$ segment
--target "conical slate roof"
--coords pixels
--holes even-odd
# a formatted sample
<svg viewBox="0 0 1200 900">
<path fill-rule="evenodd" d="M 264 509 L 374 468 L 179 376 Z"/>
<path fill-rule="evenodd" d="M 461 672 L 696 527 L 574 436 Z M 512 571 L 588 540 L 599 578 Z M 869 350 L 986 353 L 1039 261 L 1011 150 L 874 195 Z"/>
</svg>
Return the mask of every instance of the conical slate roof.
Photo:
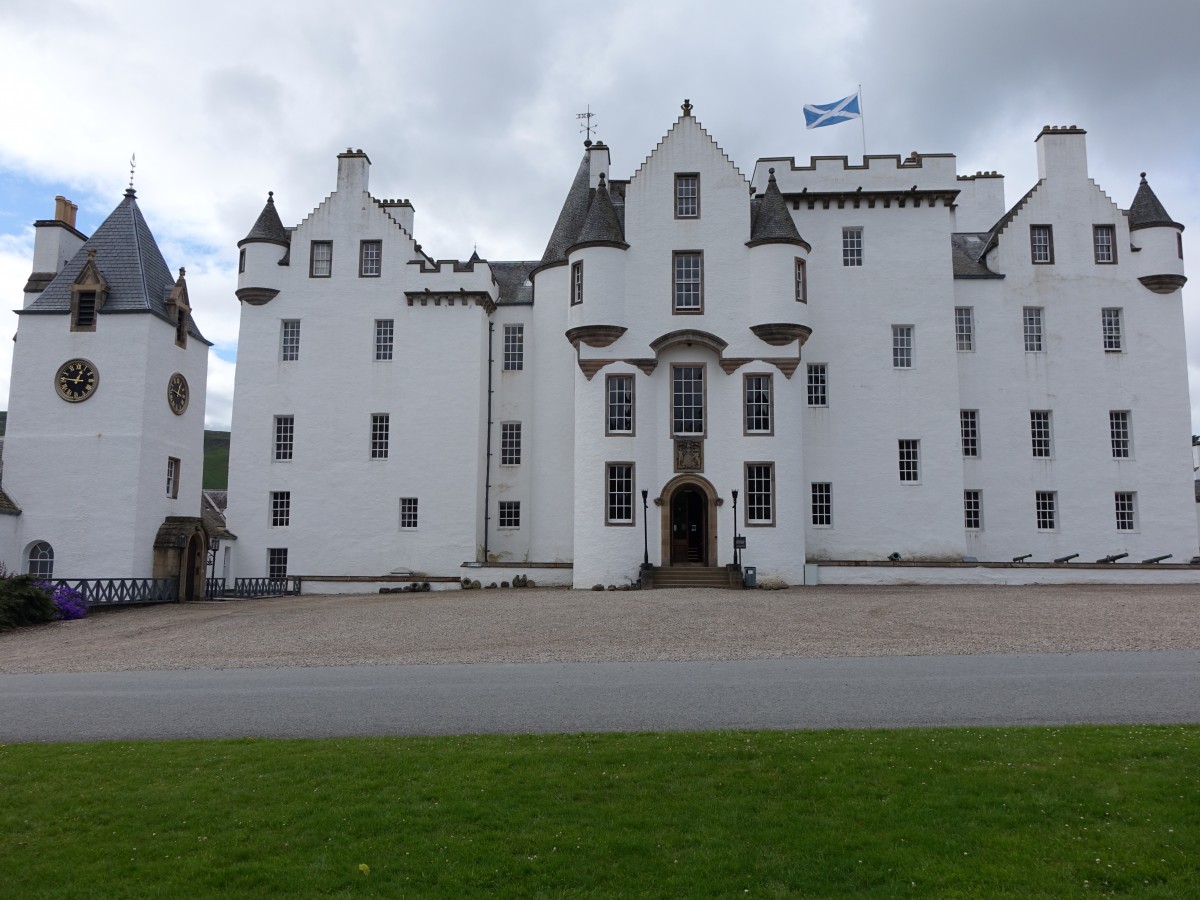
<svg viewBox="0 0 1200 900">
<path fill-rule="evenodd" d="M 796 242 L 808 246 L 801 237 L 789 212 L 785 201 L 778 187 L 773 168 L 770 168 L 768 184 L 763 196 L 757 200 L 752 209 L 751 238 L 749 242 L 751 246 L 762 243 Z"/>
<path fill-rule="evenodd" d="M 109 289 L 101 315 L 113 312 L 150 312 L 172 323 L 166 304 L 167 296 L 176 283 L 138 206 L 134 189 L 128 188 L 122 201 L 49 284 L 32 304 L 19 313 L 71 313 L 71 287 L 87 262 L 89 250 L 95 250 L 95 263 Z M 189 315 L 189 335 L 205 340 Z"/>
<path fill-rule="evenodd" d="M 604 176 L 601 173 L 599 185 L 591 199 L 582 228 L 574 244 L 597 242 L 619 243 L 625 245 L 623 231 L 617 212 L 612 202 Z"/>
<path fill-rule="evenodd" d="M 290 235 L 284 227 L 276 210 L 273 199 L 273 191 L 270 191 L 265 206 L 250 231 L 244 239 L 238 243 L 239 247 L 248 242 L 267 242 L 279 244 L 286 247 L 290 245 Z"/>
<path fill-rule="evenodd" d="M 1183 226 L 1177 222 L 1173 221 L 1147 182 L 1145 171 L 1141 175 L 1140 184 L 1128 213 L 1128 222 L 1131 230 L 1150 227 L 1162 226 L 1173 227 L 1182 230 Z"/>
<path fill-rule="evenodd" d="M 590 155 L 586 150 L 569 191 L 542 258 L 542 264 L 546 264 L 565 261 L 568 248 L 575 244 L 586 220 L 589 205 Z"/>
</svg>

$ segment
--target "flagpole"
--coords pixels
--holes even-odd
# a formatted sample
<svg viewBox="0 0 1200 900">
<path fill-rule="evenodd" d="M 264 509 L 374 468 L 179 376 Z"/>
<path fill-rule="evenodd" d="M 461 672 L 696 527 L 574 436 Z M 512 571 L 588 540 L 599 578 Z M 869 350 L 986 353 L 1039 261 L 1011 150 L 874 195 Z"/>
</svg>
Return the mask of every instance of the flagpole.
<svg viewBox="0 0 1200 900">
<path fill-rule="evenodd" d="M 863 152 L 864 164 L 865 166 L 867 152 L 866 148 L 865 127 L 865 114 L 862 97 L 862 89 L 861 82 L 858 86 L 858 94 L 860 118 L 860 122 L 862 129 Z"/>
</svg>

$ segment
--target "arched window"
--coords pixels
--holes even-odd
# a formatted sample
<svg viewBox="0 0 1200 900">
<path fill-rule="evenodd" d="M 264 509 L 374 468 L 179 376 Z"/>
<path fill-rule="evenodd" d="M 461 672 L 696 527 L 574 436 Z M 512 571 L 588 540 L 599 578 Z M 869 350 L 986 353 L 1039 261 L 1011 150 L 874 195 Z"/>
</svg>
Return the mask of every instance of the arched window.
<svg viewBox="0 0 1200 900">
<path fill-rule="evenodd" d="M 28 572 L 39 580 L 51 580 L 53 576 L 54 554 L 53 548 L 48 542 L 38 541 L 31 546 L 28 559 Z"/>
</svg>

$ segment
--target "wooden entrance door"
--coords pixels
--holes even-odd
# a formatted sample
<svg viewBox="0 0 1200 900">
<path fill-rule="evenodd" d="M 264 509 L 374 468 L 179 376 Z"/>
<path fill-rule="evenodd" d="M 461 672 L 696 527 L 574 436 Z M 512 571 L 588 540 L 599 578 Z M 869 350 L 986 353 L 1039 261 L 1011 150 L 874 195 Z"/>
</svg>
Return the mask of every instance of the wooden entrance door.
<svg viewBox="0 0 1200 900">
<path fill-rule="evenodd" d="M 671 501 L 671 565 L 707 565 L 707 540 L 706 497 L 702 491 L 692 485 L 682 485 L 673 495 Z"/>
</svg>

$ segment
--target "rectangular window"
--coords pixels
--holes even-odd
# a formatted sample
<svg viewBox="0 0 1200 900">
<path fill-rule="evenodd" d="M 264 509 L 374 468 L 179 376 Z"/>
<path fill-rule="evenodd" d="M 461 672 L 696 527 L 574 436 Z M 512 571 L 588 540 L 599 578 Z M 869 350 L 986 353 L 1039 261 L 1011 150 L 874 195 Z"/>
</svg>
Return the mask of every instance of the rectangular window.
<svg viewBox="0 0 1200 900">
<path fill-rule="evenodd" d="M 1113 458 L 1130 458 L 1132 454 L 1130 411 L 1110 411 L 1110 434 L 1112 454 Z"/>
<path fill-rule="evenodd" d="M 267 552 L 268 554 L 268 565 L 267 570 L 268 578 L 273 579 L 283 579 L 287 577 L 288 563 L 288 552 L 287 548 L 269 548 Z"/>
<path fill-rule="evenodd" d="M 1116 525 L 1117 531 L 1136 531 L 1136 494 L 1132 492 L 1116 492 L 1114 496 Z"/>
<path fill-rule="evenodd" d="M 964 490 L 963 494 L 964 528 L 970 530 L 978 530 L 982 528 L 982 492 L 978 490 Z"/>
<path fill-rule="evenodd" d="M 1094 225 L 1093 230 L 1094 258 L 1096 264 L 1112 264 L 1116 262 L 1115 228 L 1111 225 Z"/>
<path fill-rule="evenodd" d="M 1107 352 L 1119 352 L 1123 350 L 1122 333 L 1122 308 L 1103 308 L 1102 313 L 1102 335 L 1103 349 Z"/>
<path fill-rule="evenodd" d="M 914 326 L 908 325 L 892 325 L 893 345 L 893 368 L 912 368 L 913 361 Z"/>
<path fill-rule="evenodd" d="M 842 257 L 844 267 L 863 267 L 863 229 L 859 227 L 850 227 L 842 229 L 842 238 L 843 242 Z"/>
<path fill-rule="evenodd" d="M 807 402 L 809 406 L 824 407 L 828 405 L 828 387 L 827 364 L 819 363 L 810 363 L 807 367 Z"/>
<path fill-rule="evenodd" d="M 1035 505 L 1037 530 L 1050 531 L 1057 529 L 1057 516 L 1056 512 L 1057 500 L 1056 492 L 1050 491 L 1037 491 L 1035 495 Z"/>
<path fill-rule="evenodd" d="M 977 410 L 965 410 L 960 410 L 960 426 L 963 458 L 979 458 L 979 419 Z"/>
<path fill-rule="evenodd" d="M 270 493 L 270 506 L 271 526 L 276 527 L 285 527 L 290 525 L 290 491 L 275 491 Z"/>
<path fill-rule="evenodd" d="M 330 277 L 332 262 L 332 241 L 312 241 L 310 245 L 310 277 Z"/>
<path fill-rule="evenodd" d="M 394 349 L 394 319 L 376 319 L 375 324 L 375 361 L 389 361 L 393 359 Z"/>
<path fill-rule="evenodd" d="M 747 526 L 774 524 L 774 480 L 773 476 L 774 464 L 770 462 L 746 463 L 745 470 L 745 482 L 746 502 L 745 513 Z"/>
<path fill-rule="evenodd" d="M 795 260 L 795 280 L 796 302 L 808 303 L 806 277 L 806 260 L 797 257 Z"/>
<path fill-rule="evenodd" d="M 744 424 L 745 434 L 757 434 L 770 435 L 773 429 L 772 416 L 772 380 L 770 374 L 745 374 L 744 379 Z"/>
<path fill-rule="evenodd" d="M 507 466 L 519 465 L 521 461 L 521 436 L 522 428 L 521 423 L 510 423 L 501 423 L 501 445 L 500 464 Z"/>
<path fill-rule="evenodd" d="M 606 525 L 634 525 L 634 510 L 633 499 L 634 495 L 633 478 L 634 467 L 632 463 L 608 463 L 606 467 L 607 499 L 606 504 Z"/>
<path fill-rule="evenodd" d="M 1051 410 L 1031 410 L 1030 415 L 1031 447 L 1033 458 L 1051 458 L 1052 451 Z"/>
<path fill-rule="evenodd" d="M 570 301 L 571 305 L 577 305 L 583 303 L 583 261 L 578 261 L 572 264 L 571 271 L 572 276 L 571 285 L 571 297 Z"/>
<path fill-rule="evenodd" d="M 955 307 L 956 350 L 961 351 L 974 351 L 974 324 L 972 307 Z"/>
<path fill-rule="evenodd" d="M 1054 263 L 1052 229 L 1051 225 L 1030 225 L 1031 259 L 1034 264 L 1050 264 Z"/>
<path fill-rule="evenodd" d="M 1043 352 L 1043 309 L 1039 307 L 1024 307 L 1022 313 L 1024 341 L 1024 348 L 1026 352 Z"/>
<path fill-rule="evenodd" d="M 702 435 L 705 430 L 704 416 L 705 408 L 704 383 L 704 367 L 680 365 L 672 367 L 672 434 L 677 435 Z"/>
<path fill-rule="evenodd" d="M 246 249 L 239 250 L 238 274 L 241 274 L 245 272 L 246 264 Z"/>
<path fill-rule="evenodd" d="M 415 530 L 418 526 L 418 498 L 400 498 L 400 529 L 405 530 Z"/>
<path fill-rule="evenodd" d="M 295 361 L 299 359 L 300 341 L 300 320 L 281 320 L 281 361 Z"/>
<path fill-rule="evenodd" d="M 673 256 L 673 279 L 674 313 L 699 313 L 703 311 L 703 256 L 701 251 L 674 251 Z"/>
<path fill-rule="evenodd" d="M 606 435 L 632 435 L 634 431 L 634 377 L 630 374 L 611 374 L 606 377 Z"/>
<path fill-rule="evenodd" d="M 818 527 L 832 527 L 832 514 L 831 483 L 811 483 L 811 517 L 812 525 Z"/>
<path fill-rule="evenodd" d="M 697 218 L 700 214 L 699 189 L 699 174 L 693 173 L 675 174 L 675 218 Z"/>
<path fill-rule="evenodd" d="M 379 277 L 381 273 L 382 242 L 378 240 L 362 240 L 360 244 L 360 277 Z"/>
<path fill-rule="evenodd" d="M 520 501 L 499 501 L 498 506 L 498 524 L 500 528 L 507 528 L 514 529 L 520 527 Z"/>
<path fill-rule="evenodd" d="M 274 417 L 274 459 L 279 462 L 293 459 L 294 437 L 294 416 L 290 415 Z"/>
<path fill-rule="evenodd" d="M 503 371 L 518 371 L 523 369 L 523 324 L 506 324 L 504 328 Z"/>
<path fill-rule="evenodd" d="M 898 445 L 899 480 L 904 483 L 916 483 L 920 481 L 919 451 L 919 440 L 913 439 L 899 439 Z"/>
<path fill-rule="evenodd" d="M 174 500 L 178 497 L 180 468 L 180 460 L 177 458 L 169 457 L 167 467 L 166 496 Z"/>
<path fill-rule="evenodd" d="M 390 414 L 384 413 L 382 414 L 371 414 L 370 459 L 387 459 L 389 455 L 390 421 Z"/>
<path fill-rule="evenodd" d="M 176 323 L 175 342 L 177 346 L 186 349 L 188 330 L 188 311 L 185 309 L 179 309 L 176 314 Z"/>
</svg>

